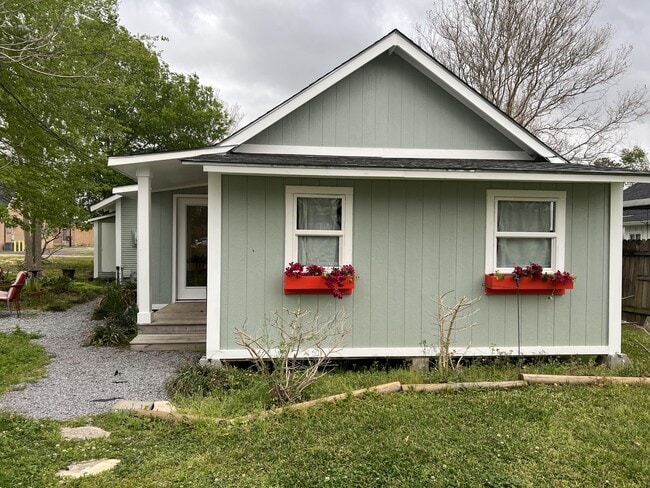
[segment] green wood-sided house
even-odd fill
[[[539,355],[579,354],[612,355],[620,352],[622,203],[624,181],[650,181],[649,177],[624,171],[570,164],[448,71],[397,30],[392,32],[216,146],[186,151],[109,158],[109,165],[136,180],[136,185],[115,189],[115,195],[95,207],[114,212],[106,227],[109,241],[114,238],[117,258],[102,269],[119,266],[123,275],[137,277],[140,325],[155,323],[155,311],[171,304],[200,302],[206,311],[205,356],[212,360],[248,358],[247,353],[235,343],[234,328],[247,323],[250,330],[263,323],[266,315],[297,306],[325,314],[344,308],[351,331],[340,357],[414,357],[436,354],[422,343],[435,344],[434,323],[437,308],[434,299],[451,290],[455,296],[481,297],[474,320],[480,325],[457,334],[453,347],[469,356],[503,354]],[[486,274],[537,261],[548,271],[567,270],[577,276],[574,289],[563,295],[485,295]],[[297,260],[332,265],[353,264],[359,276],[352,294],[338,300],[327,294],[286,295],[283,289],[283,272],[288,263]]]

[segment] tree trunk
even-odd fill
[[[41,238],[41,226],[37,221],[33,226],[33,231],[25,229],[24,233],[25,235],[25,264],[28,269],[42,269]]]

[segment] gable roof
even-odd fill
[[[466,106],[473,112],[525,150],[534,159],[540,157],[553,162],[566,162],[560,156],[481,95],[470,87],[398,30],[394,30],[384,37],[331,71],[290,98],[249,124],[223,140],[218,146],[238,146],[244,144],[312,99],[386,52],[397,54],[423,74]],[[242,148],[242,152],[250,152],[249,148]],[[236,147],[232,152],[239,152]]]
[[[624,190],[624,201],[632,201],[646,199],[650,199],[650,184],[646,183],[637,183]]]

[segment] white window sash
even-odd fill
[[[285,244],[285,266],[290,262],[296,262],[298,258],[298,247],[299,237],[339,237],[339,265],[352,264],[352,219],[353,189],[349,187],[291,186],[287,186],[285,202],[286,221]],[[298,198],[340,198],[342,203],[341,226],[340,230],[297,229],[297,218]],[[312,263],[301,263],[307,265]]]
[[[497,267],[497,238],[506,238],[523,239],[531,238],[551,239],[551,268],[544,268],[545,273],[564,269],[565,228],[566,214],[566,192],[560,191],[514,190],[487,190],[486,219],[486,249],[485,270],[486,274],[498,271],[507,273],[513,271],[513,267]],[[511,201],[555,202],[554,232],[509,232],[497,230],[498,210],[499,201]],[[525,265],[529,263],[521,263]]]

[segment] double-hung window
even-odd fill
[[[286,229],[285,262],[299,262],[303,264],[316,264],[328,268],[352,263],[352,188],[338,187],[316,187],[286,186]]]
[[[566,193],[561,191],[492,190],[487,191],[486,249],[486,273],[491,273],[497,270],[509,272],[516,266],[526,266],[533,262],[539,264],[547,271],[564,270],[565,215],[566,211]]]

